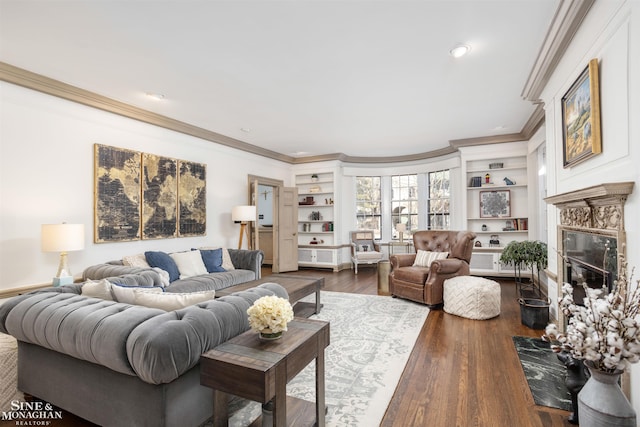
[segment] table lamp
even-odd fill
[[[84,224],[69,224],[64,223],[60,224],[43,224],[41,228],[41,247],[43,252],[60,252],[60,261],[56,275],[53,279],[53,285],[58,286],[71,284],[74,280],[68,265],[67,258],[67,252],[80,250],[84,249]]]
[[[402,243],[404,242],[403,233],[406,232],[406,224],[402,223],[398,223],[396,226],[396,231],[398,231],[399,235],[399,239],[400,243]]]
[[[242,247],[243,235],[246,231],[247,236],[248,244],[249,249],[251,247],[251,243],[249,239],[249,231],[246,227],[247,223],[251,221],[255,221],[257,213],[256,206],[250,205],[246,206],[236,206],[232,208],[232,220],[236,223],[240,223],[241,225],[240,233],[239,237],[238,250]]]

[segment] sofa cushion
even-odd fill
[[[146,259],[150,266],[154,267],[158,267],[168,272],[170,283],[180,278],[180,272],[175,262],[171,256],[166,253],[159,251],[149,251],[145,252]]]
[[[172,253],[170,256],[175,262],[180,274],[178,278],[183,279],[208,273],[200,253],[197,249],[196,251],[189,251]]]
[[[132,305],[136,305],[136,295],[134,291],[137,289],[144,289],[148,292],[153,293],[162,293],[163,289],[160,287],[149,287],[127,286],[113,283],[111,289],[115,297],[115,301]]]
[[[134,295],[134,301],[136,305],[140,305],[152,308],[158,308],[167,311],[172,311],[187,307],[198,303],[207,301],[215,298],[215,291],[192,292],[186,293],[161,293],[149,292],[149,290],[141,288],[133,289]]]
[[[429,268],[433,261],[441,259],[446,259],[448,256],[448,252],[434,252],[430,251],[418,250],[415,259],[413,266],[425,267]]]
[[[98,298],[105,300],[113,301],[114,300],[111,289],[111,283],[105,279],[101,279],[103,280],[95,281],[89,280],[82,284],[81,295],[89,297]]]
[[[150,266],[146,259],[145,254],[141,253],[140,254],[125,256],[122,259],[123,265],[132,267],[149,268]]]
[[[140,325],[152,318],[166,313],[161,310],[138,306],[123,305],[113,301],[106,301],[70,293],[60,293],[46,290],[40,293],[28,294],[6,315],[5,329],[18,340],[38,345],[70,356],[97,364],[128,375],[135,375],[126,352],[127,337]]]
[[[232,286],[250,281],[256,279],[254,271],[237,269],[236,270],[209,274],[191,277],[186,279],[180,279],[173,282],[164,290],[168,292],[183,293],[188,292],[223,289]]]
[[[219,272],[223,272],[227,270],[222,267],[223,259],[223,252],[221,247],[216,249],[205,249],[199,250],[200,254],[205,265],[208,273]]]
[[[425,283],[427,278],[429,274],[429,270],[422,267],[409,266],[398,268],[393,270],[394,279],[414,283]]]

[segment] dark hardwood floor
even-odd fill
[[[514,282],[507,280],[500,280],[502,290],[501,315],[493,320],[475,321],[447,314],[441,310],[430,312],[381,424],[385,427],[410,427],[414,426],[445,427],[455,426],[464,427],[536,427],[571,426],[566,420],[568,412],[535,405],[532,399],[512,341],[514,335],[538,337],[542,331],[533,330],[521,325]],[[356,276],[350,269],[335,273],[329,270],[304,269],[291,274],[325,277],[325,291],[377,294],[377,274],[375,268],[362,267]],[[65,412],[62,422],[54,421],[49,426],[72,427],[86,427],[94,425]],[[0,426],[17,425],[13,423],[0,422]],[[268,275],[271,269],[265,268],[262,275]]]
[[[517,302],[515,283],[509,280],[499,280],[502,289],[501,314],[497,318],[481,321],[471,320],[448,314],[441,310],[434,310],[429,314],[381,424],[385,427],[408,427],[412,426],[447,427],[453,426],[466,427],[534,427],[571,426],[566,419],[569,414],[564,411],[535,405],[531,395],[512,340],[514,335],[538,337],[543,333],[522,325],[520,319],[520,308]],[[301,270],[295,274],[322,275],[325,279],[325,290],[332,291],[369,294],[377,294],[377,276],[375,268],[359,268],[358,276],[348,269],[337,273],[315,270]]]

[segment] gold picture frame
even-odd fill
[[[562,98],[563,160],[563,168],[569,168],[602,152],[600,117],[599,78],[599,68],[597,59],[591,59],[588,65]]]

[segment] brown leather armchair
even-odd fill
[[[403,254],[393,255],[389,257],[392,269],[389,275],[389,288],[392,296],[404,298],[425,304],[432,308],[440,308],[443,303],[443,284],[446,279],[462,275],[469,275],[469,264],[476,234],[468,231],[453,231],[430,230],[415,232],[413,236],[414,247],[416,251],[449,252],[448,258],[433,261],[429,267],[413,266],[417,254]]]

